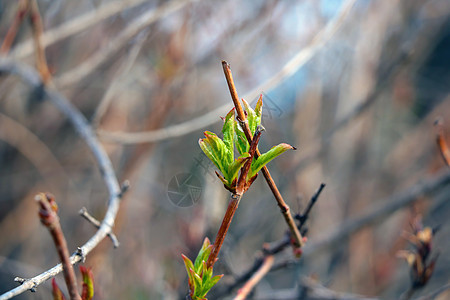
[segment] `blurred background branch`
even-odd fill
[[[328,184],[308,218],[308,236],[303,259],[295,264],[291,251],[279,251],[271,269],[253,289],[246,299],[259,299],[301,291],[301,278],[312,276],[321,287],[337,293],[395,299],[409,286],[408,267],[394,256],[399,249],[407,249],[406,241],[399,236],[419,213],[430,227],[441,224],[440,236],[450,235],[447,167],[437,146],[433,122],[441,115],[443,132],[450,132],[450,69],[449,62],[450,4],[448,0],[292,1],[179,1],[105,0],[55,1],[37,0],[43,25],[41,40],[50,73],[60,91],[56,94],[53,87],[43,88],[38,74],[28,75],[34,62],[33,32],[26,18],[16,28],[15,38],[10,40],[10,50],[0,62],[0,232],[0,294],[15,287],[13,262],[21,262],[20,276],[27,278],[58,263],[56,258],[48,253],[49,237],[38,225],[32,200],[37,191],[51,190],[60,201],[61,227],[71,233],[66,236],[69,249],[77,249],[96,228],[76,214],[84,206],[96,220],[111,215],[106,207],[121,191],[117,183],[104,185],[104,175],[93,161],[89,146],[102,147],[118,177],[130,179],[134,187],[120,203],[114,231],[122,246],[113,252],[110,241],[102,242],[87,257],[86,263],[94,268],[97,299],[177,299],[185,295],[187,285],[180,253],[193,257],[205,236],[214,237],[229,198],[196,143],[206,129],[219,133],[221,117],[232,107],[219,62],[226,59],[232,66],[237,88],[252,105],[263,92],[263,124],[267,131],[259,142],[261,151],[283,141],[300,149],[290,156],[268,164],[272,175],[292,213],[302,212],[321,181]],[[227,274],[211,292],[212,298],[250,269],[264,242],[283,240],[286,229],[267,187],[261,178],[255,182],[238,209],[214,272]],[[420,298],[448,285],[450,241],[437,238],[434,245],[441,253],[431,279],[414,297]],[[16,18],[19,5],[18,1],[0,1],[0,38],[3,42]],[[43,283],[36,294],[24,293],[18,299],[50,299],[50,283]],[[70,122],[94,128],[102,145],[82,141],[98,139],[92,130],[81,139]],[[18,65],[27,80],[7,74]],[[220,299],[231,299],[235,293],[221,294]],[[66,118],[74,109],[79,117]],[[448,298],[448,289],[437,297]],[[38,263],[35,259],[36,253],[43,253]],[[51,103],[52,96],[64,101]]]

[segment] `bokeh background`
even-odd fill
[[[214,239],[229,197],[197,143],[206,129],[220,134],[221,119],[232,106],[220,61],[230,62],[239,95],[254,105],[259,94],[263,93],[263,133],[260,148],[263,152],[282,141],[299,147],[270,163],[268,167],[294,214],[302,210],[322,181],[327,184],[308,221],[308,244],[313,245],[353,218],[384,204],[388,197],[446,169],[436,145],[433,121],[441,116],[445,130],[450,131],[450,2],[443,0],[416,0],[188,1],[38,0],[45,30],[46,55],[55,86],[91,121],[112,160],[119,180],[130,180],[131,188],[122,201],[115,229],[121,244],[116,250],[106,238],[84,263],[94,269],[97,299],[182,299],[187,289],[187,280],[180,253],[194,258],[205,236]],[[53,192],[59,204],[61,221],[71,251],[89,239],[95,229],[77,214],[82,206],[101,220],[106,209],[107,192],[90,151],[65,118],[17,77],[0,76],[0,294],[16,286],[14,276],[32,277],[59,262],[47,230],[39,224],[34,196],[39,191]],[[440,253],[433,278],[416,296],[424,295],[450,282],[450,187],[445,186],[386,216],[334,244],[309,252],[299,261],[294,263],[290,248],[276,257],[277,262],[289,261],[286,267],[270,273],[258,284],[251,299],[282,299],[286,292],[297,290],[306,275],[333,290],[395,300],[410,286],[407,263],[396,257],[396,251],[410,247],[401,234],[419,214],[427,226],[439,226],[432,253]],[[235,293],[220,295],[222,287],[249,268],[264,243],[281,239],[287,227],[261,175],[241,202],[214,272],[226,274],[208,298],[229,300]],[[32,35],[28,20],[20,28],[9,57],[34,66]],[[0,1],[0,39],[4,37],[17,10],[17,1]],[[28,292],[15,299],[50,299],[49,281],[32,293]],[[189,178],[190,187],[177,185],[176,180]],[[62,275],[56,279],[63,286]],[[129,132],[146,132],[136,136]]]

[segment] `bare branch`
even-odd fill
[[[45,55],[45,49],[42,44],[42,36],[44,31],[41,17],[36,0],[29,0],[30,13],[30,19],[32,27],[33,33],[33,38],[35,46],[36,60],[36,65],[41,77],[44,84],[47,84],[51,78],[51,74],[48,67],[47,62]]]
[[[253,263],[253,265],[240,275],[236,277],[234,281],[223,287],[217,292],[215,296],[220,297],[230,294],[232,291],[242,284],[248,281],[261,267],[264,262],[267,256],[274,256],[282,251],[291,244],[291,239],[288,231],[283,238],[277,241],[270,243],[264,243],[262,250],[256,257]],[[305,223],[312,208],[317,201],[325,185],[322,182],[318,189],[311,198],[303,214],[299,216],[300,225],[298,226],[299,230],[302,230]],[[304,220],[301,218],[305,216]],[[275,266],[270,269],[273,270]]]
[[[400,209],[416,201],[422,195],[430,194],[449,184],[450,184],[450,172],[446,170],[437,175],[423,180],[417,183],[411,187],[401,192],[395,194],[385,199],[376,201],[377,204],[367,210],[367,212],[360,216],[345,222],[336,229],[325,236],[316,240],[311,240],[304,248],[304,256],[315,254],[336,244],[349,237],[349,236],[365,227],[380,221],[388,217]]]
[[[233,299],[236,300],[244,300],[253,289],[270,270],[272,265],[274,261],[274,257],[271,255],[265,257],[263,262],[261,266],[260,267],[238,292],[237,296]]]
[[[274,196],[291,233],[293,239],[293,243],[295,248],[299,248],[303,246],[302,237],[298,228],[290,212],[290,208],[289,207],[284,200],[275,183],[267,167],[265,165],[262,169],[262,172]],[[246,117],[240,102],[238,96],[233,79],[231,69],[229,65],[226,61],[222,61],[223,68],[226,79],[234,105],[235,106],[239,121],[247,139],[249,144],[252,145],[252,134]],[[258,158],[261,154],[257,148],[255,157]]]
[[[265,81],[243,96],[244,99],[252,99],[256,97],[263,91],[267,92],[273,89],[294,74],[312,58],[320,48],[328,42],[339,29],[355,4],[356,0],[347,0],[342,6],[341,10],[337,17],[330,21],[327,26],[314,37],[309,45],[301,50],[293,57],[277,72]],[[170,126],[156,130],[140,132],[110,132],[102,130],[97,131],[99,138],[106,142],[126,144],[147,143],[151,143],[185,135],[210,125],[218,121],[217,115],[225,115],[229,109],[229,105],[225,104],[201,116],[186,122]]]
[[[90,57],[73,69],[59,76],[54,80],[59,87],[69,86],[79,81],[90,74],[108,60],[113,55],[123,48],[124,45],[134,36],[144,29],[158,20],[182,8],[189,3],[199,0],[173,0],[162,5],[155,9],[150,10],[144,13],[132,22],[109,43]]]
[[[119,1],[109,2],[101,6],[97,10],[92,10],[80,16],[78,16],[56,27],[48,30],[42,35],[42,46],[46,47],[77,33],[81,32],[102,21],[125,10],[144,3],[147,0],[117,0]],[[33,53],[34,47],[34,43],[32,39],[30,39],[14,47],[14,48],[11,52],[11,56],[15,58],[22,58]]]
[[[79,212],[80,215],[97,228],[99,228],[101,224],[100,221],[99,221],[90,214],[89,213],[85,207],[82,207]],[[113,244],[114,248],[118,248],[120,244],[115,234],[109,231],[108,236],[111,240]]]
[[[16,14],[6,35],[0,48],[0,54],[7,54],[10,50],[12,44],[16,36],[20,26],[22,24],[23,20],[29,9],[29,4],[28,0],[20,0],[18,4],[18,9]]]
[[[13,74],[17,75],[22,78],[25,82],[33,87],[42,89],[44,96],[52,102],[62,114],[66,116],[83,139],[84,139],[91,150],[99,166],[100,172],[107,187],[109,195],[109,199],[106,213],[99,229],[81,248],[82,253],[86,255],[92,251],[107,235],[112,230],[119,207],[120,196],[121,190],[110,160],[85,118],[67,99],[56,91],[49,87],[44,87],[43,83],[38,73],[33,69],[25,65],[6,58],[0,58],[0,73]],[[0,296],[0,300],[4,300],[9,299],[39,285],[62,271],[62,265],[59,264],[43,273],[25,281],[22,285]],[[75,264],[82,259],[79,254],[73,254],[70,258],[71,264]]]

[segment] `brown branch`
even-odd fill
[[[436,141],[441,154],[443,159],[446,164],[446,165],[450,167],[450,149],[446,141],[444,128],[443,127],[443,122],[442,118],[438,118],[435,122],[434,124],[436,128],[437,132]]]
[[[252,266],[245,271],[232,282],[227,285],[214,295],[219,298],[232,293],[237,287],[246,282],[259,270],[264,262],[266,257],[270,256],[274,256],[282,251],[291,244],[291,239],[288,231],[285,236],[281,239],[277,241],[270,243],[264,243],[262,250],[256,257],[254,261]],[[317,191],[314,193],[304,211],[301,215],[295,217],[299,220],[300,224],[298,227],[301,231],[307,220],[312,208],[317,201],[319,197],[325,186],[322,182]]]
[[[212,267],[217,259],[219,253],[232,220],[239,204],[240,200],[242,196],[237,194],[232,194],[230,201],[218,232],[215,240],[211,254],[208,258],[207,265],[208,268]]]
[[[327,24],[327,26],[317,33],[312,39],[310,44],[300,50],[275,73],[243,96],[244,99],[252,99],[260,94],[262,90],[267,91],[275,89],[281,83],[288,79],[313,58],[318,51],[333,38],[335,33],[339,30],[352,10],[356,1],[354,0],[348,0],[342,4],[342,8],[336,17]],[[229,105],[225,104],[203,115],[182,123],[168,126],[164,128],[149,131],[135,132],[114,132],[99,130],[97,132],[101,140],[111,143],[131,144],[142,143],[151,143],[185,135],[215,123],[218,120],[217,115],[225,115],[229,110]]]
[[[23,20],[29,9],[28,0],[21,0],[20,2],[19,0],[18,8],[17,12],[15,16],[0,48],[0,54],[4,55],[8,53],[10,50],[13,42],[16,36],[20,26],[23,21]]]
[[[325,183],[321,183],[318,189],[313,195],[310,200],[305,210],[301,215],[295,217],[299,220],[299,229],[301,230],[303,226],[306,222],[312,209],[312,208],[316,202],[317,202],[318,198],[325,187],[326,186]]]
[[[47,84],[51,78],[51,74],[48,67],[44,48],[42,45],[43,26],[42,20],[40,15],[38,6],[36,0],[29,0],[30,12],[30,21],[32,26],[33,34],[33,38],[35,46],[36,56],[36,65],[39,72],[42,80],[44,84]]]
[[[385,199],[377,201],[381,203],[370,208],[361,216],[349,220],[340,225],[337,229],[318,239],[310,239],[303,249],[303,254],[304,258],[314,255],[337,244],[358,231],[362,229],[386,218],[400,209],[418,200],[420,196],[430,194],[445,186],[450,184],[450,172],[446,171],[426,179],[405,190]],[[221,297],[230,293],[241,284],[249,279],[253,273],[257,271],[263,262],[264,255],[259,255],[255,260],[252,267],[241,275],[232,283],[220,290],[215,296]],[[274,243],[270,248],[263,249],[263,254],[267,253],[271,255],[283,250],[289,243],[289,238],[284,238]],[[273,267],[271,271],[298,263],[290,259],[282,262]]]
[[[108,190],[109,198],[106,212],[99,229],[80,249],[81,254],[88,255],[112,230],[119,207],[121,190],[110,160],[101,144],[99,142],[87,120],[78,109],[73,106],[69,100],[49,86],[44,86],[42,80],[37,72],[33,69],[21,63],[5,58],[0,58],[0,73],[17,75],[28,84],[34,88],[38,88],[42,89],[43,94],[46,99],[50,100],[61,113],[66,116],[81,137],[86,142],[99,166],[100,172]],[[32,278],[26,280],[19,286],[1,295],[0,300],[4,300],[9,299],[26,291],[36,287],[50,278],[53,277],[62,271],[62,265],[60,264]],[[70,257],[70,263],[74,264],[80,261],[82,258],[77,252]]]
[[[213,249],[211,253],[208,258],[207,265],[208,268],[212,267],[216,261],[219,253],[222,246],[230,225],[238,206],[243,194],[245,193],[246,189],[245,185],[248,172],[249,172],[250,166],[259,140],[261,135],[261,128],[257,128],[253,141],[251,144],[249,152],[250,156],[245,163],[240,175],[237,185],[236,193],[233,193],[231,196],[230,201],[213,245]]]
[[[41,222],[49,231],[53,239],[60,261],[62,262],[64,277],[71,300],[81,300],[81,296],[79,295],[77,285],[75,273],[72,265],[70,261],[69,253],[66,240],[62,231],[57,212],[57,207],[53,195],[46,193],[41,193],[35,196],[35,199],[40,206],[39,215]]]
[[[289,228],[293,239],[293,243],[295,248],[299,248],[303,246],[302,236],[301,235],[290,212],[290,208],[285,202],[274,181],[270,174],[268,169],[265,165],[262,169],[262,172],[273,194]],[[245,115],[239,100],[237,92],[234,83],[231,71],[230,65],[226,61],[222,61],[223,70],[225,75],[232,99],[236,109],[237,114],[243,130],[248,140],[249,144],[251,144],[252,140],[251,132]],[[258,158],[261,154],[257,148],[255,157]]]
[[[274,262],[274,255],[270,255],[265,257],[263,262],[261,266],[260,267],[238,292],[237,296],[233,299],[236,300],[244,300],[253,289],[270,270]]]

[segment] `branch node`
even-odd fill
[[[19,283],[21,285],[25,283],[26,282],[30,281],[30,279],[26,279],[21,277],[16,277],[15,276],[14,281]],[[36,293],[37,289],[38,283],[36,281],[32,281],[33,285],[29,290],[34,293],[35,291]]]
[[[85,207],[82,207],[79,212],[80,215],[97,228],[100,228],[101,223],[96,218],[89,214],[89,213]],[[110,232],[106,235],[111,239],[114,248],[118,248],[120,244],[117,238],[113,232],[112,233],[112,228],[110,228]]]
[[[77,255],[81,257],[82,264],[83,263],[84,263],[86,259],[86,254],[83,248],[81,247],[77,247],[76,254]]]
[[[120,190],[121,190],[119,194],[118,193],[118,198],[120,198],[121,199],[125,193],[129,190],[130,186],[130,182],[129,180],[125,180],[121,185]]]
[[[14,281],[19,283],[22,284],[28,279],[21,278],[23,277],[16,277],[15,276]]]

